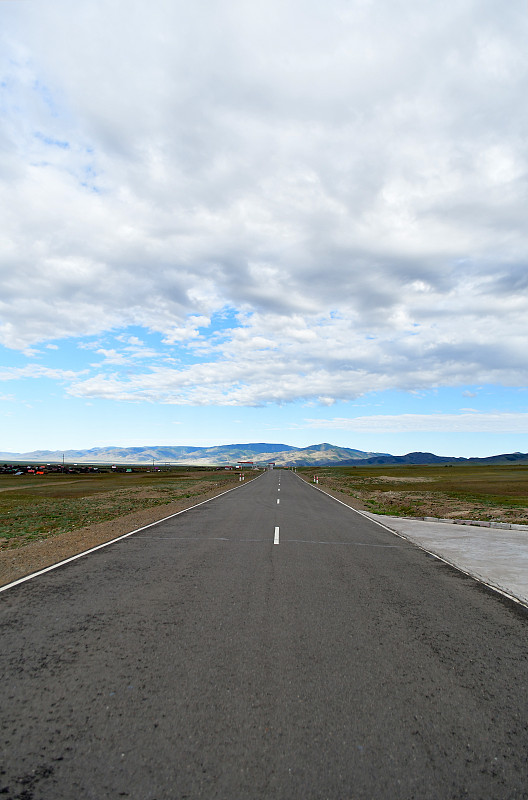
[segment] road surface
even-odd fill
[[[229,493],[0,594],[1,676],[0,796],[21,800],[227,798],[344,799],[528,798],[528,711],[527,612],[307,485],[291,472],[275,470]]]

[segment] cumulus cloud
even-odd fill
[[[524,5],[516,0],[505,7],[465,0],[439,4],[414,0],[331,0],[323,6],[310,1],[205,3],[80,0],[75,5],[57,0],[51,4],[1,4],[4,18],[0,83],[5,123],[1,136],[0,343],[21,350],[41,342],[120,331],[132,325],[159,333],[164,345],[187,348],[198,363],[174,368],[164,355],[121,340],[97,350],[104,366],[135,366],[134,372],[103,371],[71,379],[69,391],[76,396],[185,403],[260,404],[310,398],[326,404],[374,390],[494,382],[518,386],[525,382],[528,240],[525,223],[528,165],[526,149],[527,20]],[[218,338],[211,320],[224,309],[232,309],[234,324]]]
[[[261,315],[246,319],[246,325],[225,331],[217,343],[204,335],[189,343],[189,354],[197,353],[197,362],[174,365],[160,353],[142,363],[137,362],[133,370],[109,372],[101,368],[113,361],[107,359],[96,374],[74,380],[69,384],[68,393],[78,397],[99,397],[174,404],[217,405],[246,405],[255,406],[299,400],[315,400],[323,406],[357,397],[366,393],[394,388],[407,391],[438,385],[465,384],[469,373],[486,385],[508,379],[511,385],[521,384],[525,375],[522,342],[518,342],[518,349],[504,347],[495,367],[488,365],[489,347],[463,347],[455,356],[452,341],[440,342],[436,340],[437,331],[433,329],[419,342],[411,331],[389,347],[382,337],[368,337],[356,331],[351,320],[319,316],[313,326],[301,315]],[[113,364],[132,364],[131,358],[115,358],[115,350],[100,349],[99,353],[114,355]]]

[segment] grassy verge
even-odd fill
[[[212,471],[194,472],[176,471],[172,473],[153,473],[122,475],[83,475],[73,476],[51,475],[14,478],[10,476],[0,476],[0,550],[17,548],[36,540],[42,540],[64,532],[115,519],[129,513],[192,498],[198,499],[212,490],[228,489],[238,484],[238,473]],[[255,472],[245,478],[254,477]]]
[[[528,524],[528,467],[524,466],[426,466],[321,468],[317,470],[319,485],[349,495],[358,506],[376,513],[410,517],[430,516],[457,519],[467,519]],[[315,473],[312,469],[302,471],[308,479]]]

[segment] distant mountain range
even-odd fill
[[[284,444],[258,443],[234,444],[211,447],[175,447],[159,446],[133,447],[102,447],[83,450],[50,451],[40,450],[23,453],[0,452],[0,459],[15,461],[39,461],[43,463],[62,462],[63,456],[66,463],[106,463],[129,464],[168,463],[195,466],[229,465],[242,461],[251,461],[257,463],[275,462],[277,466],[290,465],[333,464],[344,460],[352,460],[389,455],[339,447],[325,443],[303,448],[297,448]]]
[[[397,456],[382,454],[362,459],[351,459],[339,462],[339,466],[365,466],[388,465],[425,465],[460,464],[506,464],[515,463],[528,465],[528,454],[519,452],[495,455],[487,457],[473,458],[438,456],[434,454],[425,452],[412,452],[402,456]]]
[[[348,466],[433,464],[489,464],[528,463],[528,453],[511,453],[479,458],[463,458],[439,456],[429,453],[414,452],[399,457],[386,453],[368,452],[324,443],[312,445],[305,448],[298,448],[285,444],[249,443],[224,445],[213,447],[176,447],[158,446],[132,447],[102,447],[83,450],[50,451],[40,450],[23,453],[0,452],[0,460],[10,462],[23,462],[62,463],[63,457],[66,463],[147,464],[173,464],[195,466],[223,466],[243,461],[262,463],[273,462],[278,466]]]

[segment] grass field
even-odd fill
[[[90,525],[115,519],[132,512],[200,496],[219,485],[230,489],[238,480],[238,474],[225,471],[194,471],[176,470],[170,472],[121,474],[20,476],[0,475],[0,550],[19,547],[30,542]],[[319,477],[319,486],[348,494],[360,506],[376,513],[414,517],[430,516],[447,518],[502,521],[528,524],[528,466],[453,466],[347,467],[305,468],[301,470],[309,480],[315,472]]]
[[[198,499],[213,488],[224,485],[226,490],[238,483],[238,473],[223,471],[175,471],[171,472],[87,475],[64,475],[22,476],[0,475],[0,550],[21,546],[35,540],[41,540],[57,534],[117,518],[132,512],[194,497]]]
[[[528,466],[501,465],[497,466],[393,466],[302,469],[303,474],[308,478],[315,474],[319,475],[319,486],[346,493],[356,500],[360,506],[375,513],[413,517],[433,516],[437,517],[528,524]]]

